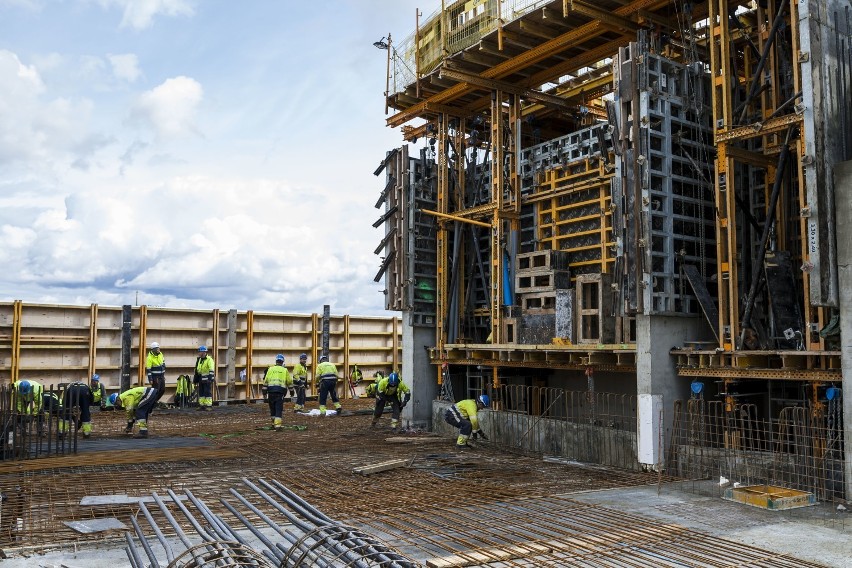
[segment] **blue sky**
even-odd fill
[[[385,53],[371,44],[389,32],[399,40],[414,31],[416,6],[430,14],[435,7],[407,0],[329,0],[320,2],[204,0],[0,0],[0,266],[0,301],[117,305],[136,303],[167,307],[226,308],[311,313],[330,303],[333,313],[383,314],[383,286],[372,281],[381,260],[373,252],[384,232],[371,226],[381,213],[373,207],[385,180],[372,175],[387,150],[403,143],[399,131],[384,126]]]

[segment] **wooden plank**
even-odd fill
[[[383,440],[388,443],[407,444],[426,444],[448,442],[447,438],[434,436],[420,437],[410,437],[399,436],[395,437],[390,437]]]
[[[353,468],[353,472],[363,475],[367,475],[399,468],[407,466],[410,460],[406,459],[398,459],[396,460],[391,460],[370,465]]]

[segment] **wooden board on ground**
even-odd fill
[[[380,472],[407,466],[411,460],[407,459],[397,459],[370,465],[353,468],[353,472],[358,474],[367,475]]]
[[[457,568],[510,560],[517,558],[524,558],[536,555],[549,553],[553,550],[549,547],[534,543],[519,545],[502,548],[494,548],[474,550],[455,555],[428,559],[425,565],[430,568]]]
[[[446,442],[449,440],[441,437],[429,436],[424,437],[406,436],[397,436],[395,437],[390,437],[385,439],[385,442],[389,443],[410,444],[425,444]]]

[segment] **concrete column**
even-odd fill
[[[412,390],[412,397],[410,402],[403,411],[401,418],[403,426],[407,423],[414,428],[430,429],[432,417],[432,401],[438,397],[439,389],[437,382],[437,370],[430,363],[426,348],[435,344],[435,335],[434,328],[411,325],[412,318],[410,312],[402,312],[402,378]]]
[[[686,341],[695,340],[701,331],[702,321],[697,318],[666,316],[656,316],[636,315],[638,422],[637,442],[639,462],[651,466],[664,463],[665,449],[670,440],[673,404],[675,400],[688,398],[690,380],[677,376],[675,360],[669,353],[672,347],[684,345]],[[665,435],[661,434],[660,428],[664,429]],[[662,419],[659,413],[662,408]]]
[[[849,426],[852,422],[852,368],[852,316],[852,296],[849,292],[852,288],[852,224],[828,220],[835,223],[836,231],[839,295],[842,385],[843,394],[842,399],[845,432],[844,439],[844,483],[847,500],[852,496],[852,433]],[[852,160],[834,165],[835,200],[836,220],[847,220],[852,218]]]

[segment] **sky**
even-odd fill
[[[328,303],[335,314],[384,315],[383,283],[372,282],[382,259],[373,253],[385,230],[371,225],[383,212],[373,207],[386,180],[373,174],[386,152],[404,143],[399,130],[386,127],[384,97],[387,53],[371,45],[389,33],[401,40],[415,29],[415,9],[433,12],[430,0],[329,0],[306,2],[285,0],[0,0],[0,301],[22,300],[26,303],[125,305],[315,313]]]

